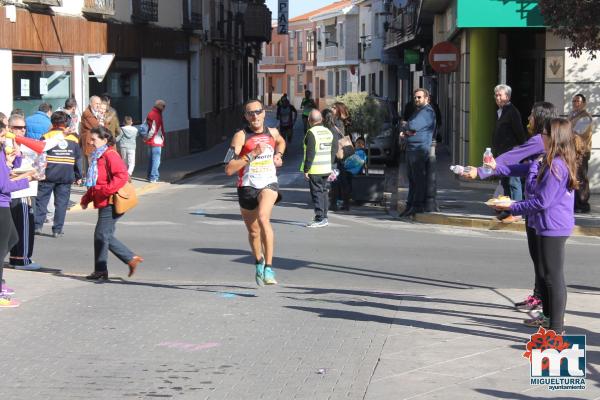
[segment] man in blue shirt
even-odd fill
[[[52,114],[52,106],[47,103],[42,103],[39,107],[37,112],[26,119],[26,136],[33,139],[40,140],[41,136],[50,131],[52,125],[50,117]]]
[[[436,115],[434,110],[429,103],[429,93],[427,89],[419,88],[414,90],[413,95],[416,108],[408,120],[405,130],[400,135],[406,139],[406,153],[407,171],[409,186],[407,201],[404,211],[399,215],[402,217],[407,217],[424,212],[427,189],[427,162],[429,158],[429,154],[436,125]]]

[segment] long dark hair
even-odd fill
[[[91,128],[90,134],[95,134],[97,135],[99,139],[106,139],[107,141],[107,145],[110,146],[114,146],[116,142],[115,138],[111,132],[106,128],[103,126],[99,126],[92,129]]]
[[[537,179],[539,183],[547,169],[558,178],[560,178],[553,167],[553,162],[556,157],[560,157],[565,163],[567,167],[569,176],[567,186],[571,190],[576,190],[579,186],[577,178],[577,155],[575,147],[575,135],[572,129],[571,123],[565,118],[552,118],[546,125],[546,132],[543,134],[549,137],[548,148],[540,169]]]
[[[542,134],[548,122],[552,119],[558,116],[554,105],[549,102],[542,101],[534,103],[531,113],[534,119],[532,130],[532,135]]]

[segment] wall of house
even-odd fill
[[[600,59],[590,60],[585,53],[579,58],[572,57],[565,48],[570,44],[549,32],[546,35],[546,42],[545,93],[545,100],[552,102],[564,117],[572,110],[571,99],[577,93],[585,94],[587,101],[587,110],[594,117],[592,155],[589,164],[588,176],[590,180],[591,192],[600,193],[600,71]]]
[[[10,50],[0,49],[0,81],[5,83],[12,82],[13,78],[12,61],[12,51]],[[8,116],[13,107],[13,84],[3,84],[2,96],[0,96],[0,111]]]

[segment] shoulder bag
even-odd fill
[[[138,204],[138,201],[136,193],[135,188],[132,183],[126,182],[124,186],[111,196],[111,202],[114,206],[115,212],[118,214],[123,214],[133,208]],[[112,180],[112,174],[109,166],[106,162],[107,172],[110,180]]]

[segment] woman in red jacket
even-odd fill
[[[94,234],[94,255],[95,267],[94,272],[85,278],[92,280],[108,280],[107,261],[109,250],[118,258],[129,266],[129,278],[133,275],[139,263],[143,262],[143,258],[134,254],[122,243],[114,237],[117,221],[123,214],[116,214],[110,197],[126,184],[129,178],[126,166],[114,148],[115,140],[111,132],[107,129],[101,126],[92,129],[89,140],[94,149],[91,155],[86,181],[87,191],[81,200],[81,208],[86,209],[89,203],[93,201],[94,207],[98,209],[98,218]]]

